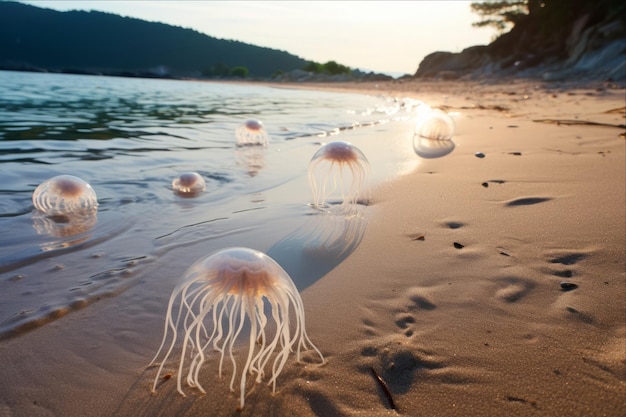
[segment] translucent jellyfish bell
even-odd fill
[[[417,155],[423,158],[436,158],[444,156],[452,152],[455,148],[455,144],[452,140],[455,130],[455,126],[451,117],[446,113],[439,109],[432,109],[427,106],[421,106],[418,109],[418,118],[413,139],[413,147]]]
[[[323,208],[327,207],[326,203],[332,198],[339,197],[343,207],[356,204],[360,196],[367,198],[365,189],[369,171],[369,162],[363,153],[355,146],[348,142],[337,141],[324,144],[313,156],[309,164],[309,181],[313,196],[313,206],[317,208]]]
[[[420,110],[416,126],[415,133],[421,137],[433,140],[451,140],[454,134],[455,126],[453,120],[447,113],[439,109],[424,108]]]
[[[195,172],[183,172],[177,177],[172,181],[172,187],[175,193],[182,196],[194,196],[197,194],[206,190],[206,182],[202,176]]]
[[[256,384],[261,382],[267,370],[271,369],[271,377],[268,382],[275,393],[276,381],[293,349],[296,353],[296,361],[300,362],[301,350],[312,348],[324,362],[323,356],[310,340],[305,329],[305,313],[300,295],[289,275],[268,255],[252,249],[235,247],[217,251],[198,260],[186,271],[181,282],[175,287],[168,304],[163,340],[151,364],[167,349],[160,365],[152,389],[154,393],[165,364],[178,339],[182,338],[182,350],[178,366],[177,389],[183,396],[182,384],[183,374],[188,385],[205,392],[199,381],[199,372],[210,350],[219,351],[219,374],[221,378],[225,356],[233,367],[229,387],[234,393],[237,376],[237,363],[233,349],[243,333],[244,326],[249,326],[248,349],[244,365],[240,372],[240,407],[244,406],[247,374],[256,375]],[[267,315],[264,308],[267,303],[272,314]],[[166,342],[172,332],[171,341],[166,348]],[[187,361],[189,370],[183,371]],[[292,314],[295,321],[289,321]],[[183,337],[178,335],[180,329]]]
[[[66,217],[90,215],[96,213],[98,205],[96,193],[88,183],[77,177],[70,175],[60,175],[51,178],[45,181],[38,186],[33,193],[32,198],[33,203],[36,209],[48,216],[52,217],[59,216]]]
[[[269,146],[269,136],[261,121],[253,119],[250,119],[236,129],[235,133],[237,140],[237,146]]]

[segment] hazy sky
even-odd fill
[[[305,59],[323,63],[332,60],[349,67],[388,73],[414,73],[423,57],[434,51],[458,52],[469,46],[488,44],[495,33],[493,29],[472,27],[471,23],[479,20],[478,16],[470,11],[470,1],[198,1],[125,1],[106,0],[102,1],[80,0],[24,0],[23,3],[59,10],[97,10],[150,21],[156,21],[193,29],[214,37],[233,40],[286,51]]]

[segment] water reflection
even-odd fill
[[[241,166],[246,170],[246,174],[250,177],[254,177],[265,168],[265,161],[264,148],[255,146],[249,146],[245,147],[237,147],[235,155],[237,165]]]
[[[418,135],[416,132],[413,137],[413,149],[418,156],[428,159],[437,158],[445,156],[451,153],[455,147],[455,143],[450,139],[432,139]]]
[[[91,236],[88,232],[97,224],[97,213],[95,212],[82,215],[72,216],[56,215],[58,216],[49,216],[39,212],[35,212],[32,217],[33,221],[33,226],[37,233],[41,235],[62,239],[63,240],[52,242],[45,242],[40,245],[42,250],[46,251],[70,247],[74,246],[89,240]],[[72,239],[64,239],[66,238],[74,238]]]
[[[341,215],[317,211],[308,215],[304,224],[272,247],[267,253],[284,267],[292,278],[300,291],[309,286],[326,274],[341,262],[358,247],[364,235],[367,223],[363,211],[354,209],[349,215]]]

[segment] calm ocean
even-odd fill
[[[283,250],[295,241],[295,225],[304,225],[310,211],[311,195],[306,177],[309,160],[322,143],[334,140],[350,141],[362,150],[370,161],[372,186],[384,182],[414,167],[418,159],[411,147],[412,102],[381,96],[302,90],[243,84],[123,78],[0,71],[0,338],[42,325],[105,296],[113,296],[157,272],[161,262],[179,262],[186,266],[199,257],[226,245],[248,246],[266,251],[282,243]],[[72,229],[38,217],[31,200],[33,190],[43,181],[58,174],[72,174],[89,182],[97,194],[99,207],[93,223]],[[270,134],[270,147],[236,147],[235,129],[250,118],[261,120]],[[184,198],[172,193],[171,180],[182,171],[196,171],[204,177],[208,190],[195,198]]]

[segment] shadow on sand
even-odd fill
[[[366,222],[362,207],[357,207],[348,213],[341,214],[319,211],[309,214],[303,225],[270,248],[267,253],[271,257],[283,267],[293,280],[298,290],[302,291],[325,275],[340,263],[357,248],[363,237],[366,227]]]

